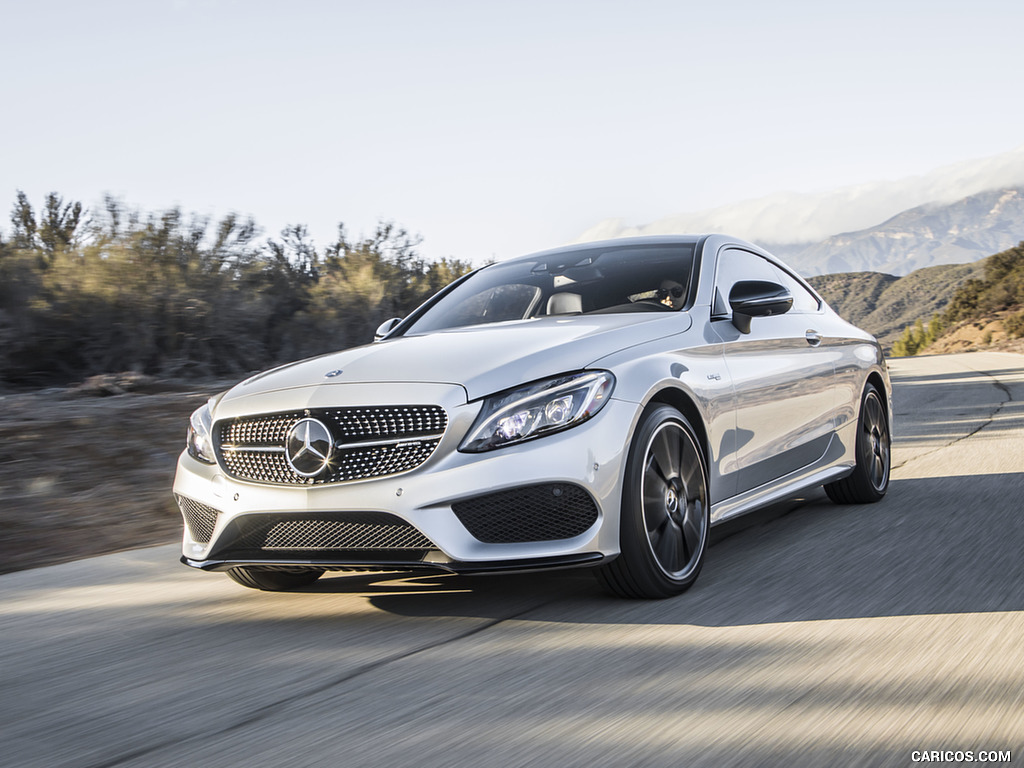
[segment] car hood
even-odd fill
[[[342,385],[352,383],[443,383],[463,386],[470,401],[522,383],[584,368],[602,357],[640,343],[686,331],[692,323],[688,313],[633,313],[541,318],[451,329],[427,334],[400,337],[292,363],[249,378],[225,394],[224,400],[295,388]]]

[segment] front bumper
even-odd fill
[[[213,511],[208,528],[195,539],[189,525],[185,525],[182,563],[205,570],[222,570],[243,565],[404,570],[425,569],[458,572],[527,570],[593,564],[618,554],[618,524],[625,456],[639,405],[612,398],[596,417],[576,427],[525,443],[479,454],[458,453],[457,448],[474,420],[480,404],[466,404],[454,387],[439,398],[449,414],[449,427],[433,455],[421,466],[409,472],[374,479],[315,486],[264,485],[232,479],[218,466],[206,465],[183,453],[179,459],[174,486],[175,496]],[[466,501],[536,486],[580,488],[596,506],[596,520],[584,530],[568,537],[536,541],[486,541],[473,535],[452,507]],[[358,548],[253,548],[251,541],[242,547],[239,531],[252,528],[259,521],[348,520],[362,514],[391,519],[399,526],[410,526],[430,543],[417,549]]]

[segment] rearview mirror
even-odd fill
[[[738,281],[732,288],[729,295],[729,304],[733,314],[732,322],[740,332],[745,334],[750,332],[751,318],[783,314],[791,309],[793,302],[792,294],[784,286],[768,281]]]
[[[379,341],[386,337],[402,320],[398,317],[394,317],[383,322],[376,330],[374,336],[374,342]]]

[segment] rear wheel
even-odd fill
[[[274,570],[255,567],[242,566],[227,570],[227,575],[236,582],[249,588],[267,591],[283,591],[295,589],[312,584],[323,574],[323,570],[311,569],[302,569],[290,571]]]
[[[634,598],[666,598],[683,592],[695,582],[703,564],[709,526],[709,515],[706,466],[703,451],[692,427],[679,411],[663,404],[643,415],[629,450],[620,521],[620,556],[597,571],[598,578],[607,589],[620,596]]]
[[[856,465],[853,472],[847,477],[824,486],[827,494],[832,501],[838,504],[873,503],[883,498],[888,488],[891,463],[891,439],[887,413],[881,393],[874,385],[868,383],[862,396],[856,442]]]

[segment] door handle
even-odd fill
[[[817,346],[821,344],[822,340],[822,335],[815,330],[810,329],[805,332],[805,337],[808,343],[812,346]]]

